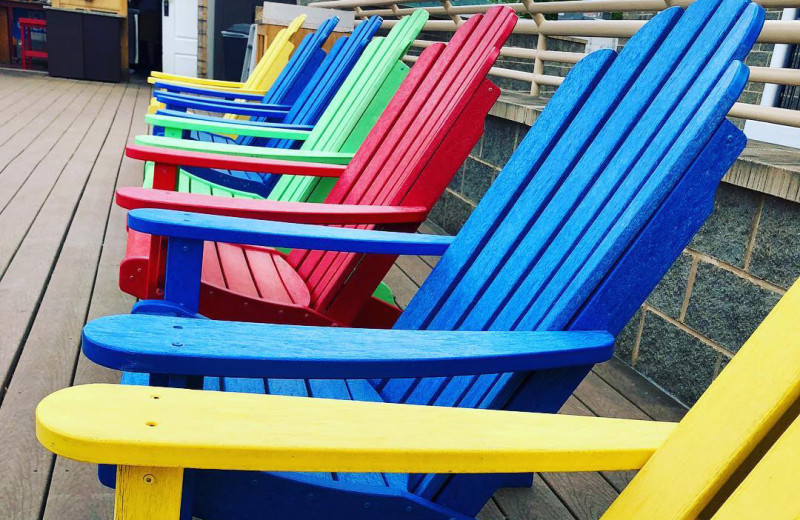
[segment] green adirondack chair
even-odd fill
[[[420,10],[402,19],[385,38],[374,38],[310,132],[287,131],[280,128],[268,129],[220,122],[212,124],[204,121],[162,116],[148,116],[148,122],[165,128],[165,136],[140,136],[135,139],[137,144],[230,155],[335,163],[347,162],[359,147],[409,71],[409,67],[400,61],[428,19],[428,12]],[[279,180],[280,176],[206,169],[189,173],[183,169],[176,190],[183,192],[247,198],[263,198],[267,195],[274,200],[299,201],[322,200],[334,182],[323,183],[319,190],[314,180],[303,179],[303,188],[296,187],[301,183]],[[181,139],[181,134],[187,131],[202,131],[220,134],[259,137],[269,136],[304,141],[299,150],[212,142],[201,142]],[[153,182],[149,171],[147,181]]]
[[[678,424],[648,421],[284,397],[161,388],[90,385],[62,390],[42,400],[37,410],[37,435],[43,446],[60,455],[86,462],[118,464],[116,506],[120,520],[163,520],[180,518],[184,468],[231,470],[417,473],[484,473],[640,470],[603,516],[602,520],[795,520],[800,518],[800,417],[800,283],[795,283],[701,398]],[[336,506],[326,502],[330,518],[339,518]],[[264,498],[264,511],[270,511],[269,497]]]

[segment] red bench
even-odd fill
[[[47,59],[49,54],[45,51],[38,51],[31,49],[31,40],[30,35],[32,30],[37,29],[46,30],[47,21],[40,19],[24,18],[20,18],[19,22],[21,38],[21,60],[23,69],[28,69],[32,59],[36,58],[43,59]]]

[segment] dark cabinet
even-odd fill
[[[60,9],[47,9],[47,21],[48,71],[51,76],[111,82],[120,82],[122,78],[122,68],[120,43],[126,19],[119,15]]]

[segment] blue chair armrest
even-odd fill
[[[290,107],[283,105],[275,105],[255,103],[242,103],[220,100],[210,100],[189,96],[183,96],[157,92],[155,96],[158,101],[167,105],[167,107],[180,107],[188,109],[200,110],[204,110],[217,113],[226,113],[262,117],[280,117],[285,116],[288,112]]]
[[[602,331],[465,331],[385,330],[318,327],[231,322],[132,314],[102,317],[89,323],[83,329],[83,352],[94,362],[118,370],[161,374],[229,377],[307,379],[353,378],[426,377],[484,374],[545,369],[591,364],[607,360],[613,353],[614,336]]]
[[[238,99],[242,100],[261,101],[264,97],[263,95],[242,93],[238,93],[231,91],[222,91],[209,88],[164,82],[155,82],[154,88],[163,90],[170,93],[180,93],[219,98],[229,100],[234,100]]]
[[[131,229],[148,234],[189,240],[221,242],[265,246],[363,253],[414,255],[442,255],[454,238],[447,236],[355,229],[268,221],[154,209],[137,209],[128,213],[128,225]]]

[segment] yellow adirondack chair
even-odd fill
[[[183,468],[244,470],[445,473],[584,471],[641,469],[602,518],[607,520],[758,519],[779,520],[800,518],[800,418],[800,281],[784,297],[682,421],[676,424],[632,420],[268,396],[164,388],[92,385],[62,390],[42,400],[37,410],[37,435],[43,445],[57,454],[87,462],[118,464],[115,513],[118,520],[173,520],[179,517]]]
[[[278,76],[288,61],[291,54],[295,47],[290,40],[301,27],[307,17],[306,15],[299,15],[284,29],[280,30],[267,48],[248,78],[246,82],[238,82],[198,78],[154,71],[148,79],[149,83],[153,84],[157,82],[164,83],[191,85],[218,90],[246,94],[264,95]],[[148,113],[154,113],[165,106],[152,98],[149,106]]]

